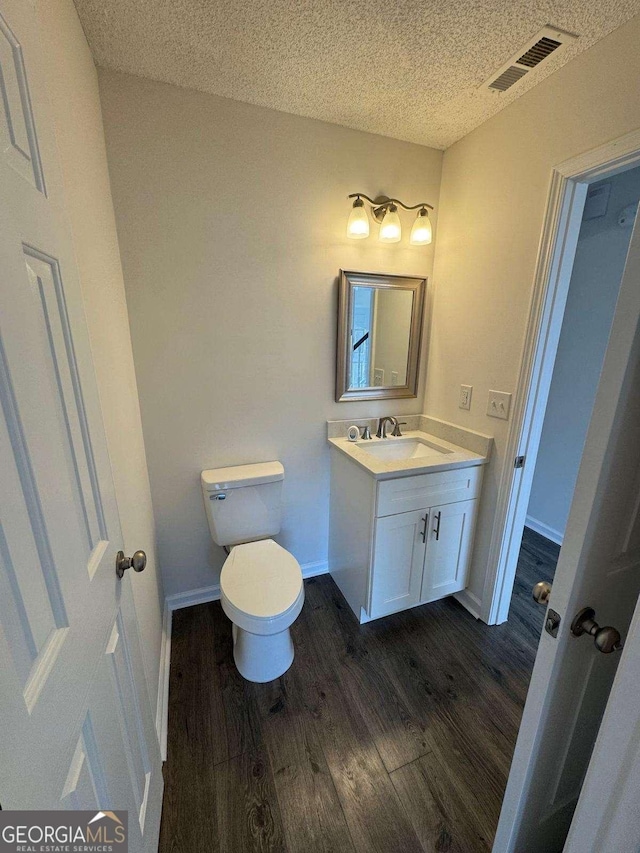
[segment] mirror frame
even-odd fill
[[[427,279],[417,277],[341,270],[339,280],[339,297],[336,377],[336,402],[392,399],[417,397],[426,287]],[[353,389],[349,387],[349,368],[350,320],[353,304],[353,290],[355,286],[374,287],[380,289],[396,289],[413,291],[414,295],[410,328],[406,384],[399,386],[370,387]]]

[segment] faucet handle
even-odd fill
[[[371,434],[369,425],[368,424],[363,427],[361,438],[363,440],[370,440],[371,438]]]
[[[397,437],[402,437],[402,433],[400,429],[401,426],[407,424],[407,422],[400,422],[396,421],[392,434],[392,436]]]

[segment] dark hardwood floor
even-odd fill
[[[530,598],[534,582],[552,578],[559,549],[528,529],[523,541],[509,623],[491,628],[471,617],[454,599],[447,599],[360,626],[329,575],[306,581],[306,603],[293,628],[296,656],[292,668],[279,680],[262,686],[246,682],[237,674],[232,657],[231,627],[218,602],[176,611],[173,616],[168,749],[160,853],[279,851],[310,853],[357,851],[361,853],[487,852],[491,847],[544,614]]]

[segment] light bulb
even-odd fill
[[[350,214],[347,226],[347,237],[354,239],[362,239],[369,236],[369,221],[363,201],[359,197],[354,201],[352,210]]]
[[[379,237],[380,242],[391,243],[399,242],[401,239],[401,224],[396,205],[391,203],[386,211],[380,226]]]
[[[411,245],[424,245],[432,243],[432,226],[426,208],[422,208],[418,213],[417,217],[412,227],[410,238]]]

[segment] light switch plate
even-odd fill
[[[471,400],[473,387],[469,385],[460,385],[459,406],[460,409],[470,410],[471,406]]]
[[[511,393],[490,390],[488,397],[487,414],[488,416],[507,420],[509,416],[511,401]]]

